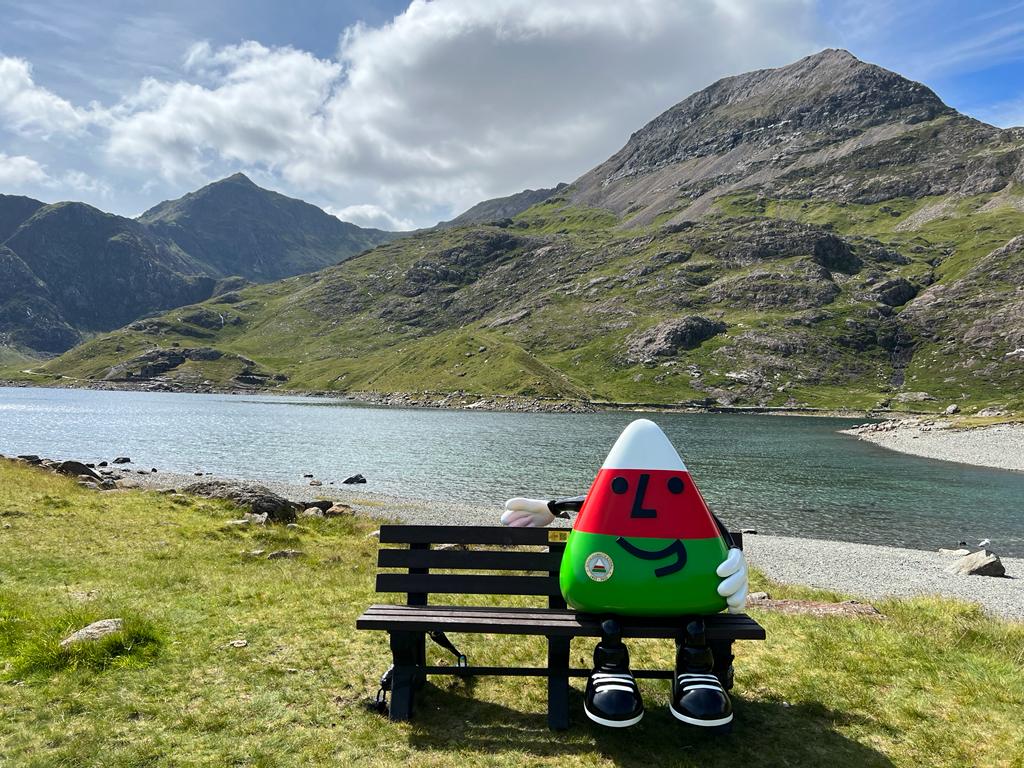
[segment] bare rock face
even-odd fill
[[[123,620],[119,618],[114,618],[97,621],[75,632],[60,642],[60,647],[65,648],[84,642],[93,642],[120,631],[123,627]]]
[[[296,505],[260,484],[242,481],[236,482],[213,480],[193,483],[182,489],[186,493],[211,498],[225,499],[247,508],[255,515],[266,515],[270,521],[290,523],[295,521],[298,509]]]
[[[652,362],[657,358],[675,356],[679,351],[694,349],[708,339],[727,330],[726,323],[700,316],[694,315],[679,319],[666,321],[655,326],[633,334],[627,338],[626,360],[631,363]]]
[[[1005,568],[996,554],[986,549],[982,549],[959,559],[948,570],[952,573],[956,574],[1001,577],[1006,575]]]

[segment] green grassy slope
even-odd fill
[[[1024,753],[1018,714],[1024,706],[1024,628],[986,618],[973,606],[931,599],[879,603],[886,619],[789,616],[759,611],[769,640],[737,644],[736,729],[730,738],[715,739],[678,724],[668,715],[666,682],[643,682],[648,712],[641,725],[622,733],[600,728],[585,720],[577,680],[571,731],[554,735],[546,729],[546,687],[541,679],[481,678],[465,683],[439,678],[420,694],[417,717],[411,724],[392,724],[368,707],[389,657],[384,635],[353,630],[356,616],[372,601],[376,546],[370,519],[339,518],[304,521],[299,529],[227,527],[239,511],[219,502],[138,492],[96,493],[65,479],[0,460],[0,712],[0,757],[12,766],[272,766],[346,764],[449,766],[794,766],[1015,766]],[[535,665],[544,661],[543,640],[494,636],[460,636],[456,640],[475,663]],[[60,638],[95,619],[123,617],[126,630],[97,647],[70,652],[58,648]],[[669,668],[675,650],[666,642],[633,641],[630,646],[636,665]],[[832,595],[772,585],[755,576],[755,588],[769,588],[773,596],[833,599]],[[287,548],[303,550],[303,559],[269,561],[246,552]],[[593,644],[574,640],[572,656],[583,666]],[[444,663],[443,653],[431,647],[430,661]]]
[[[1022,362],[1011,356],[1013,339],[996,328],[984,349],[958,341],[952,320],[936,332],[929,313],[905,322],[902,315],[940,287],[957,283],[985,256],[1024,229],[1018,190],[966,199],[931,198],[862,205],[760,199],[738,195],[721,200],[716,213],[691,226],[625,227],[611,212],[574,207],[557,197],[518,216],[510,227],[481,226],[426,233],[383,246],[337,267],[236,293],[140,323],[85,344],[44,367],[44,371],[80,379],[106,378],[113,367],[152,349],[210,347],[253,360],[262,372],[282,374],[281,388],[349,391],[456,391],[661,403],[688,401],[865,409],[879,406],[935,411],[954,401],[967,411],[994,404],[1024,409],[1019,383]],[[629,353],[639,335],[660,323],[696,315],[724,323],[727,331],[702,342],[646,356]],[[195,364],[163,374],[171,382],[228,384],[241,367]],[[1014,297],[994,280],[977,280],[970,291],[1006,308]],[[902,401],[899,393],[926,392],[931,399]],[[920,212],[930,206],[940,211],[931,219]]]

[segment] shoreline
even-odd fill
[[[67,380],[38,381],[0,378],[0,388],[39,388],[186,394],[211,394],[248,396],[303,397],[333,399],[355,405],[384,407],[468,411],[474,410],[525,413],[568,413],[572,414],[619,411],[645,413],[710,413],[869,419],[885,419],[931,415],[925,412],[824,408],[790,406],[726,405],[703,401],[683,401],[675,403],[628,402],[471,393],[462,391],[446,392],[429,391],[417,392],[345,392],[329,390],[285,390],[250,387],[186,387],[154,380],[143,382],[119,382]]]
[[[977,604],[990,614],[1015,621],[1024,621],[1024,558],[1001,557],[1007,572],[1007,578],[956,575],[945,572],[956,557],[933,551],[801,537],[747,534],[743,542],[748,562],[774,581],[834,591],[867,600],[934,595],[939,595]],[[291,483],[256,481],[281,495],[294,501],[310,501],[326,497],[351,506],[360,514],[382,520],[392,520],[415,524],[499,524],[500,507],[410,498],[362,490],[362,486],[307,486]],[[131,474],[126,485],[152,490],[180,489],[193,482],[220,479],[234,480],[211,474],[200,476],[161,472],[156,474]],[[570,527],[570,520],[555,520],[556,527]]]
[[[890,450],[925,458],[1010,471],[1024,472],[1024,423],[1008,421],[986,425],[972,426],[958,426],[957,422],[947,419],[904,418],[854,427],[840,432]]]

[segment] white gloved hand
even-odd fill
[[[533,499],[518,497],[507,501],[505,505],[505,511],[501,516],[500,521],[502,525],[513,527],[544,527],[550,524],[554,519],[554,515],[549,508],[546,500]]]
[[[719,595],[726,599],[729,612],[734,614],[744,612],[746,597],[749,589],[747,567],[742,550],[733,547],[729,552],[727,558],[717,567],[716,574],[723,579],[717,590]]]

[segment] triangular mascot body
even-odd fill
[[[621,639],[617,616],[679,616],[688,618],[679,637],[670,711],[678,720],[694,725],[727,729],[732,723],[731,703],[726,692],[732,681],[730,643],[716,645],[706,641],[702,617],[726,609],[735,612],[742,610],[747,592],[747,570],[741,551],[733,546],[731,536],[709,510],[678,453],[658,426],[647,419],[633,421],[617,439],[586,496],[552,501],[519,498],[508,501],[501,523],[514,526],[544,526],[563,510],[579,509],[562,558],[559,583],[567,604],[577,610],[602,616],[604,636],[594,652],[594,669],[588,682],[583,709],[591,720],[610,727],[624,727],[640,721],[644,711],[639,689],[629,669],[629,654]]]

